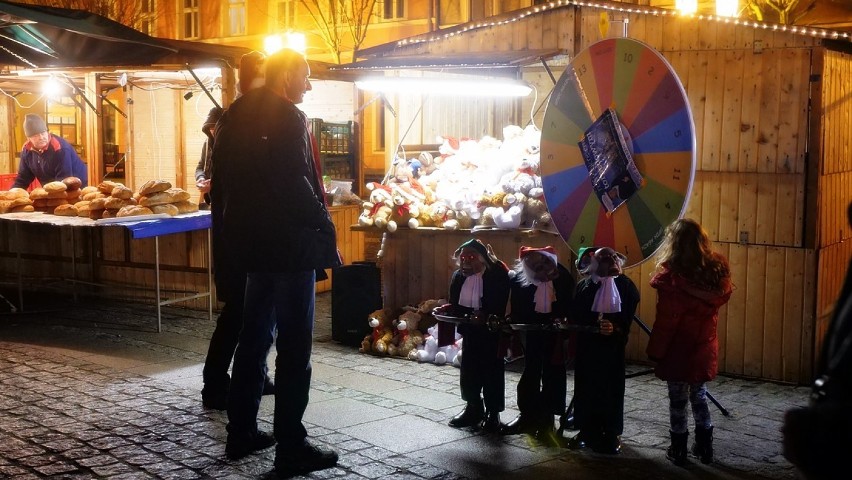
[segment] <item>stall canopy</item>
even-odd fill
[[[0,2],[0,63],[28,68],[63,68],[102,65],[149,65],[170,54],[177,53],[175,48],[133,29],[96,14],[78,10]]]

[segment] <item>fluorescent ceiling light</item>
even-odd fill
[[[372,77],[362,79],[355,82],[357,87],[364,90],[386,93],[397,93],[464,96],[498,96],[521,97],[529,95],[533,89],[525,82],[511,79],[483,78],[468,79],[456,78],[422,77]]]

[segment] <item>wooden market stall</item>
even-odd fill
[[[193,176],[205,137],[200,127],[214,103],[227,106],[235,97],[236,67],[247,48],[151,37],[100,16],[86,12],[11,4],[1,7],[7,21],[0,25],[0,86],[5,94],[0,101],[0,170],[13,176],[17,168],[16,154],[22,142],[21,120],[26,112],[50,113],[47,102],[59,103],[40,94],[44,79],[59,78],[67,90],[63,95],[70,118],[61,120],[77,127],[67,134],[88,166],[89,184],[94,185],[105,179],[120,181],[135,191],[148,180],[160,179],[191,192],[193,202],[199,199]],[[70,280],[84,292],[113,292],[118,285],[122,296],[151,302],[155,277],[155,245],[153,239],[134,239],[125,228],[71,228],[0,221],[0,275],[29,289],[65,284]],[[206,229],[172,234],[160,238],[159,264],[163,290],[174,294],[209,291],[208,233]],[[347,263],[363,260],[363,234],[350,232],[345,227],[355,222],[359,210],[357,206],[330,207],[332,219],[338,227],[338,245]],[[18,32],[29,38],[40,38],[40,44],[27,46],[13,40]],[[206,300],[200,299],[186,303],[192,308],[206,308]],[[330,279],[316,285],[318,291],[331,290]],[[204,68],[214,68],[217,73],[201,73]]]
[[[693,17],[680,17],[671,11],[616,3],[560,1],[363,50],[361,56],[374,60],[394,56],[439,57],[459,52],[486,55],[490,52],[562,49],[571,57],[602,38],[599,26],[602,12],[627,25],[627,36],[658,50],[672,66],[686,90],[695,125],[697,148],[695,180],[685,215],[699,221],[731,263],[736,288],[730,302],[719,312],[720,370],[727,374],[802,384],[812,381],[814,362],[852,253],[851,233],[846,220],[846,207],[852,199],[852,164],[847,147],[852,143],[852,44],[847,36],[829,31]],[[397,307],[444,295],[449,281],[448,257],[470,232],[398,231],[385,239],[381,264],[386,307]],[[475,235],[495,245],[502,254],[513,259],[519,245],[555,242],[559,240],[518,232],[490,232]],[[655,292],[647,285],[655,257],[626,272],[641,289],[640,318],[652,325],[655,313]],[[539,99],[553,87],[544,67],[521,69],[524,79],[539,83]],[[628,348],[628,358],[644,362],[647,337],[635,330]]]

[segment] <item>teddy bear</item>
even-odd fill
[[[398,187],[392,187],[392,212],[391,219],[388,223],[387,230],[391,232],[395,231],[400,226],[405,226],[409,228],[415,229],[420,226],[418,219],[420,212],[419,202],[415,202],[401,192]]]
[[[390,220],[393,212],[392,205],[392,197],[390,188],[373,182],[372,186],[368,183],[367,188],[370,192],[370,196],[368,201],[363,202],[362,207],[362,211],[358,220],[359,225],[364,226],[374,226],[380,228],[385,228]]]
[[[362,341],[358,352],[367,353],[371,353],[379,355],[386,355],[388,352],[388,345],[390,345],[393,339],[394,333],[391,322],[392,312],[387,309],[380,309],[370,313],[368,324],[373,330]]]
[[[487,216],[492,219],[496,227],[503,229],[518,229],[521,222],[526,197],[520,193],[515,194],[508,194],[503,197],[503,205],[500,207],[490,207],[485,210],[483,216]]]
[[[397,332],[394,338],[394,343],[396,347],[395,355],[405,358],[411,358],[409,354],[422,344],[423,340],[423,336],[417,328],[421,315],[412,311],[406,311],[394,322]]]
[[[530,228],[544,229],[550,226],[552,222],[552,218],[545,202],[543,190],[537,187],[530,190],[530,195],[526,198],[523,213],[523,218],[521,224],[523,227]]]

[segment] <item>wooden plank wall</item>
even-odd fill
[[[719,324],[721,368],[725,373],[806,384],[811,380],[815,348],[814,334],[818,311],[817,286],[825,275],[842,278],[846,262],[817,262],[816,249],[805,226],[815,224],[809,198],[809,103],[815,52],[822,48],[820,41],[812,37],[711,21],[705,19],[610,12],[611,19],[628,19],[628,36],[652,46],[667,59],[685,87],[694,120],[697,149],[695,180],[685,215],[702,223],[720,250],[730,258],[737,290],[728,306],[721,311]],[[394,54],[436,54],[465,51],[498,51],[561,47],[572,56],[601,39],[598,24],[602,10],[594,7],[565,7],[439,40],[397,49]],[[838,80],[825,87],[827,126],[834,143],[828,147],[849,163],[850,89],[848,60],[841,54],[827,60],[826,76],[833,75]],[[410,286],[391,286],[390,300],[420,301],[408,290],[434,295],[413,272],[423,267],[421,258],[434,258],[439,263],[432,273],[436,283],[446,275],[447,244],[458,244],[459,234],[453,233],[447,241],[438,233],[428,233],[432,241],[422,242],[423,256],[408,251],[403,258],[385,257],[385,269],[403,269],[408,275],[400,279]],[[643,289],[642,318],[652,325],[655,311],[654,292],[648,290],[647,283],[654,259],[628,272]],[[643,360],[645,339],[635,334],[628,349],[629,358]],[[850,177],[832,178],[833,192],[849,193]],[[390,246],[401,236],[388,236]],[[540,126],[544,110],[535,119]],[[847,128],[842,134],[833,129]]]
[[[852,201],[852,100],[852,55],[842,52],[826,50],[823,57],[822,86],[820,91],[822,100],[822,128],[818,141],[823,156],[818,173],[817,203],[818,217],[819,274],[816,310],[817,317],[815,335],[818,352],[832,315],[836,301],[844,280],[847,266],[852,258],[852,234],[847,216],[847,207]]]
[[[335,224],[337,235],[337,244],[345,265],[365,260],[365,233],[361,231],[353,231],[350,226],[357,224],[360,213],[360,207],[356,206],[329,207],[333,223]],[[331,269],[327,269],[329,279],[321,282],[318,282],[316,286],[317,293],[331,291],[333,273]]]
[[[541,232],[511,231],[450,231],[433,228],[425,228],[416,230],[400,229],[396,232],[386,234],[384,253],[379,262],[382,272],[382,294],[385,307],[398,308],[407,305],[415,305],[427,299],[447,298],[450,278],[456,267],[452,255],[459,245],[472,238],[476,238],[492,246],[496,256],[511,266],[521,245],[539,247],[549,245],[555,246],[561,263],[573,271],[574,255],[558,235]]]

